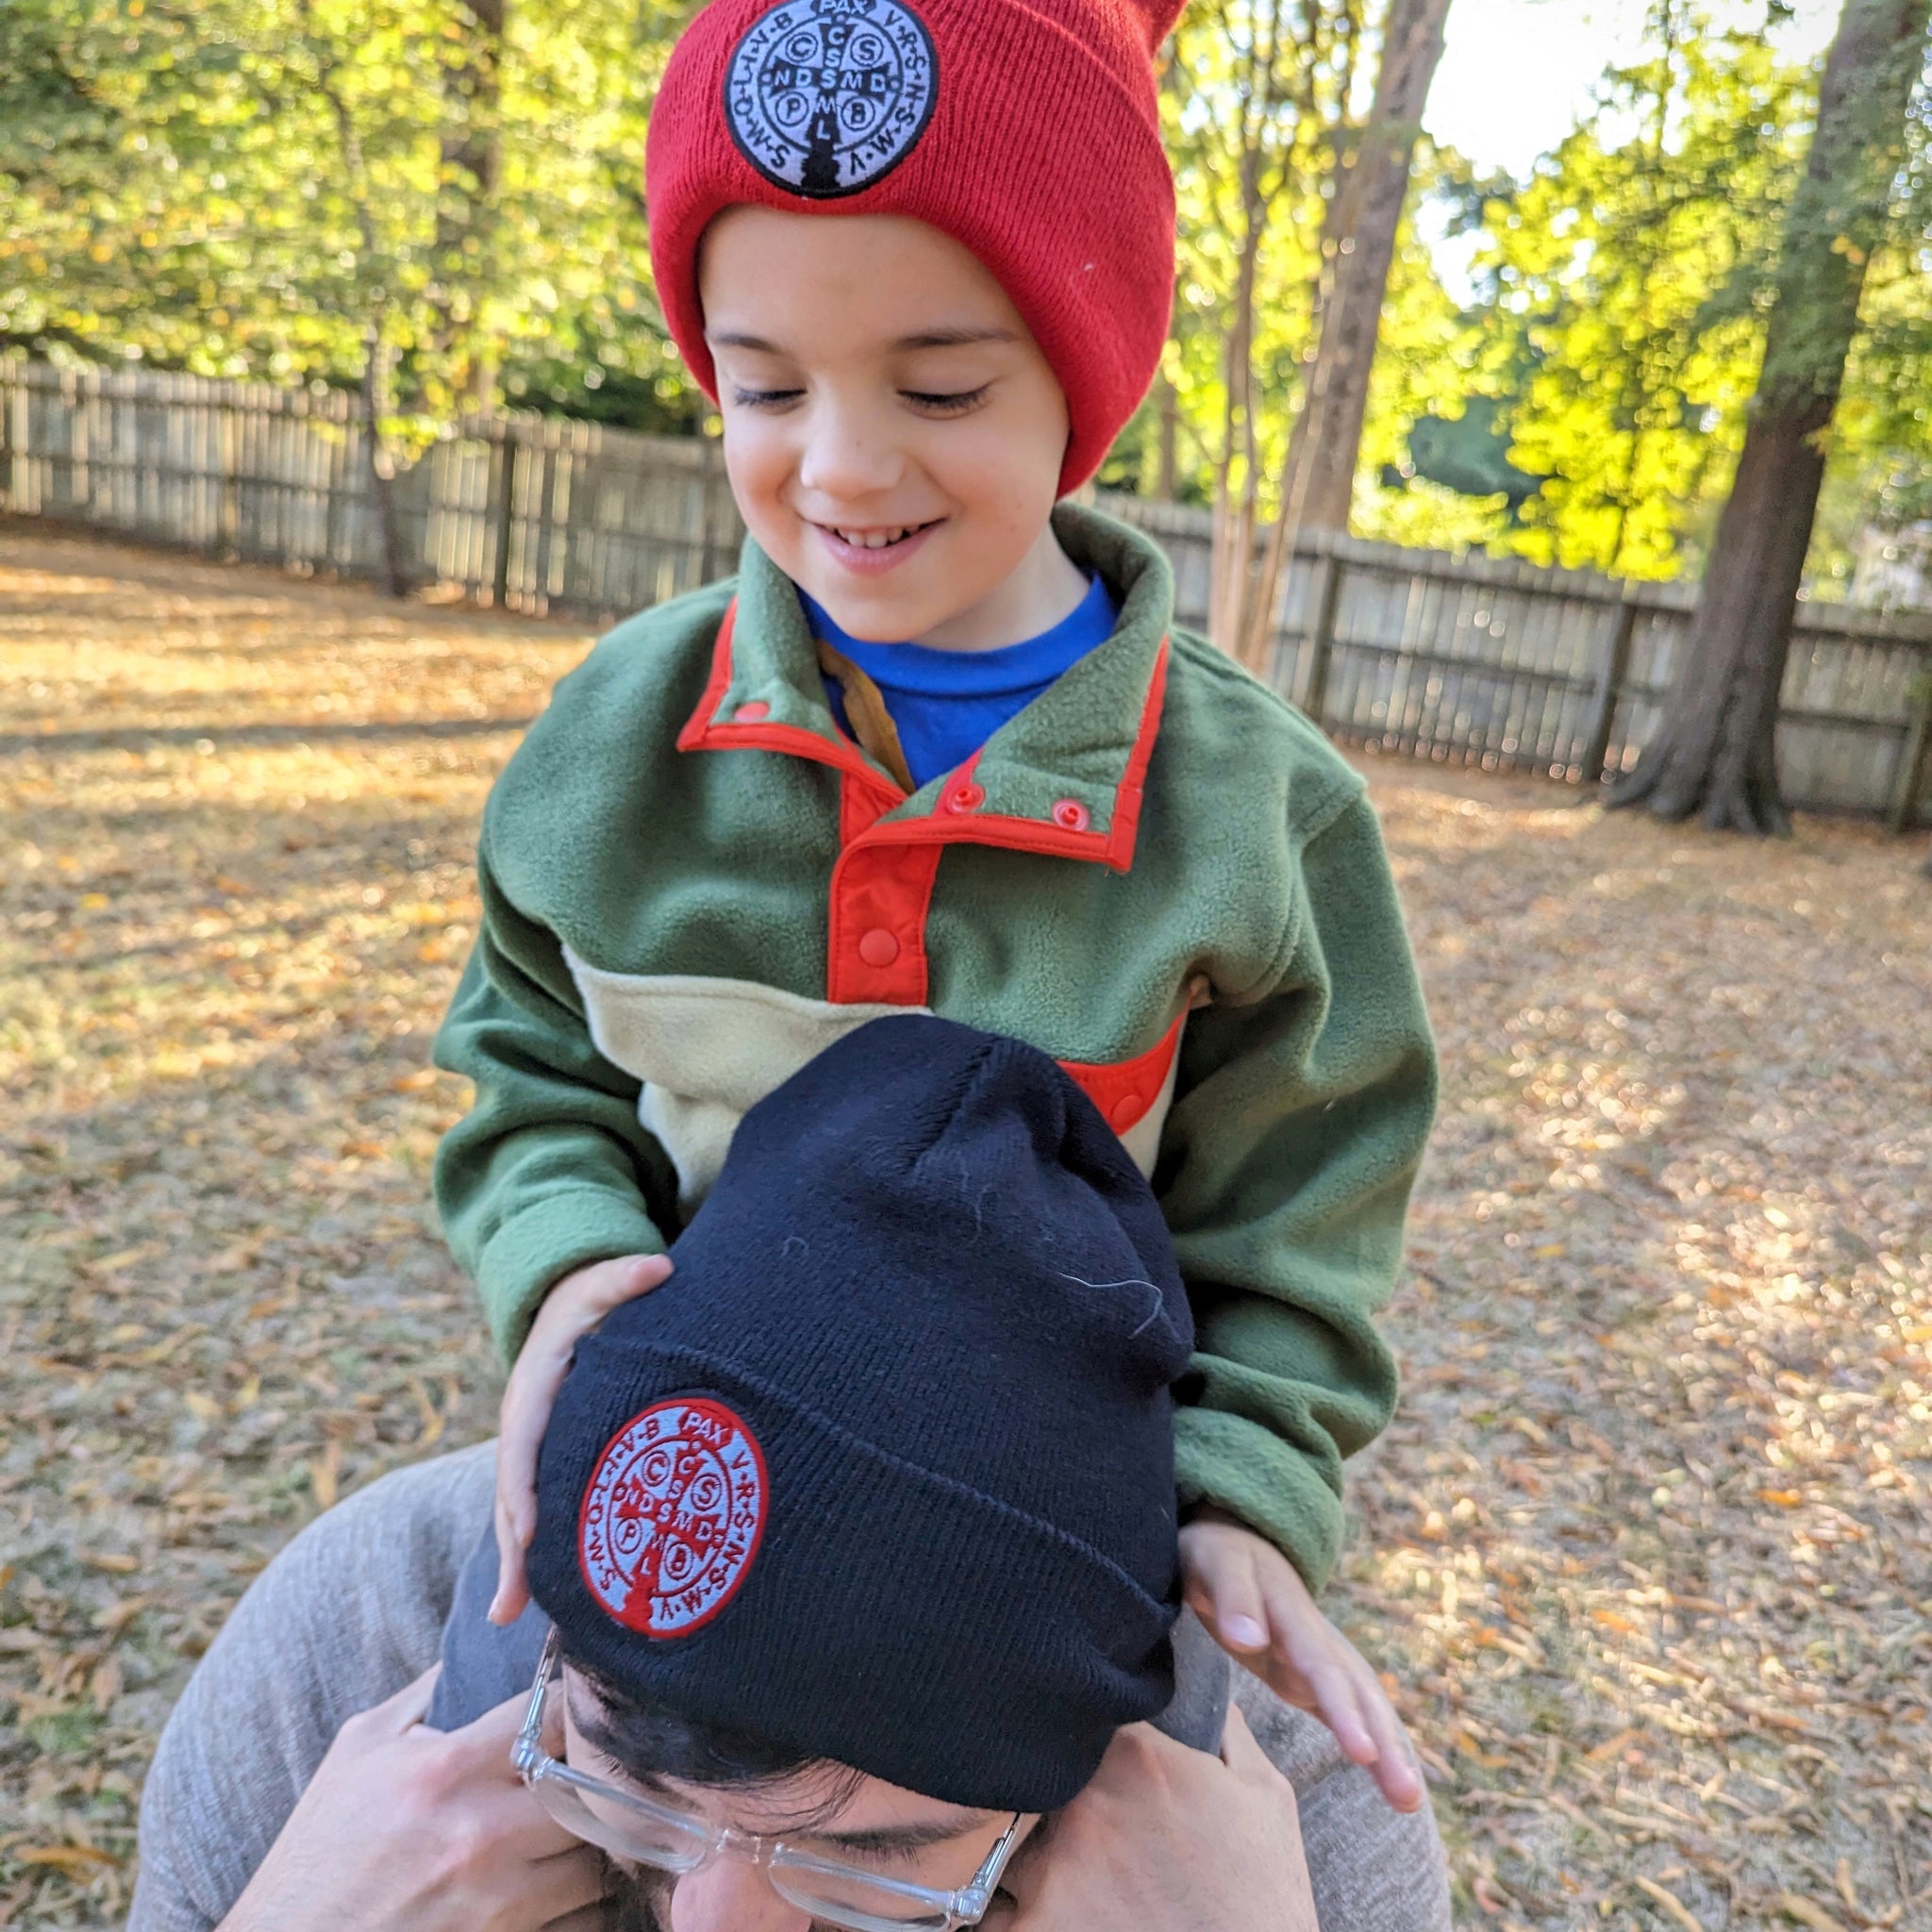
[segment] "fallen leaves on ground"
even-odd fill
[[[1370,764],[1445,1051],[1444,1111],[1413,1224],[1412,1265],[1388,1318],[1407,1371],[1402,1415],[1351,1471],[1354,1538],[1331,1607],[1381,1667],[1428,1756],[1464,1920],[1504,1932],[1573,1926],[1887,1928],[1932,1925],[1932,895],[1906,848],[1863,826],[1807,820],[1789,844],[1755,845],[1609,814],[1554,786],[1391,761]],[[0,535],[0,1924],[97,1928],[125,1916],[141,1776],[173,1697],[247,1580],[315,1510],[395,1465],[488,1434],[497,1382],[470,1293],[442,1251],[427,1205],[427,1161],[462,1092],[426,1067],[427,1042],[475,925],[471,852],[481,799],[524,723],[589,642],[583,634],[63,539],[16,524]]]

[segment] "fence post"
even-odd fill
[[[1345,566],[1341,558],[1331,549],[1323,561],[1323,571],[1316,591],[1309,675],[1301,708],[1319,726],[1324,724],[1336,624]]]
[[[512,423],[498,421],[492,435],[492,504],[494,549],[491,583],[491,608],[501,611],[507,608],[515,509],[519,444]]]
[[[550,582],[555,535],[554,508],[558,440],[554,426],[541,443],[531,446],[530,455],[534,462],[536,484],[535,565],[531,575],[536,614],[547,614],[551,604]]]
[[[1887,816],[1888,828],[1896,835],[1912,831],[1926,774],[1928,752],[1932,752],[1932,662],[1928,662],[1921,681],[1915,710],[1907,729],[1904,753]]]
[[[1616,608],[1597,691],[1593,698],[1588,737],[1581,765],[1581,782],[1587,789],[1600,784],[1604,774],[1618,701],[1626,676],[1640,607],[1626,592]]]
[[[241,555],[239,400],[225,385],[216,403],[215,424],[220,465],[220,489],[218,517],[218,541],[221,553],[231,560]]]

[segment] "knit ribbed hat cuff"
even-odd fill
[[[674,1395],[719,1401],[746,1424],[760,1444],[771,1486],[768,1531],[733,1600],[701,1630],[655,1642],[620,1624],[593,1600],[579,1563],[576,1536],[556,1536],[551,1523],[575,1522],[589,1443],[567,1445],[554,1424],[540,1470],[540,1528],[531,1552],[532,1595],[557,1625],[567,1656],[627,1695],[699,1723],[751,1730],[802,1759],[838,1762],[941,1801],[992,1809],[1050,1812],[1071,1801],[1092,1776],[1117,1726],[1157,1716],[1174,1694],[1169,1634],[1178,1603],[1154,1598],[1107,1557],[1052,1524],[876,1448],[732,1361],[698,1350],[643,1347],[607,1366],[624,1376],[630,1413]]]
[[[920,1513],[926,1519],[956,1516],[959,1511],[985,1512],[985,1533],[1036,1546],[1058,1566],[1071,1561],[1092,1569],[1096,1588],[1122,1591],[1135,1607],[1161,1620],[1172,1619],[1174,1607],[1149,1595],[1124,1568],[1091,1544],[1041,1517],[874,1446],[819,1410],[724,1356],[687,1349],[658,1348],[648,1352],[673,1371],[665,1391],[726,1384],[754,1395],[759,1407],[781,1409],[845,1457],[868,1459],[877,1468],[879,1483],[899,1482],[930,1491],[935,1507]],[[1025,1563],[1029,1558],[1016,1552],[1015,1562]]]

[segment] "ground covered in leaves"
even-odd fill
[[[1445,1049],[1445,1106],[1391,1325],[1408,1371],[1402,1417],[1355,1471],[1356,1534],[1334,1611],[1389,1673],[1429,1760],[1467,1924],[1519,1927],[1932,1926],[1932,893],[1908,851],[1864,827],[1807,821],[1789,844],[1756,846],[1612,815],[1539,783],[1387,763],[1371,768]],[[474,929],[471,841],[488,783],[584,635],[69,541],[18,525],[0,531],[0,1924],[106,1926],[125,1911],[142,1773],[174,1694],[246,1581],[314,1511],[392,1466],[488,1433],[494,1370],[426,1206],[427,1159],[462,1096],[425,1066],[428,1040]]]

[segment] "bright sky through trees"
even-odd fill
[[[1521,177],[1538,157],[1554,149],[1574,127],[1605,67],[1641,59],[1648,0],[1455,0],[1448,19],[1446,50],[1424,115],[1425,128],[1440,143],[1456,148],[1481,170],[1500,168]],[[1807,59],[1829,45],[1841,0],[1796,0],[1794,21],[1774,37],[1780,53]],[[1740,19],[1763,20],[1764,0],[1733,0]]]

